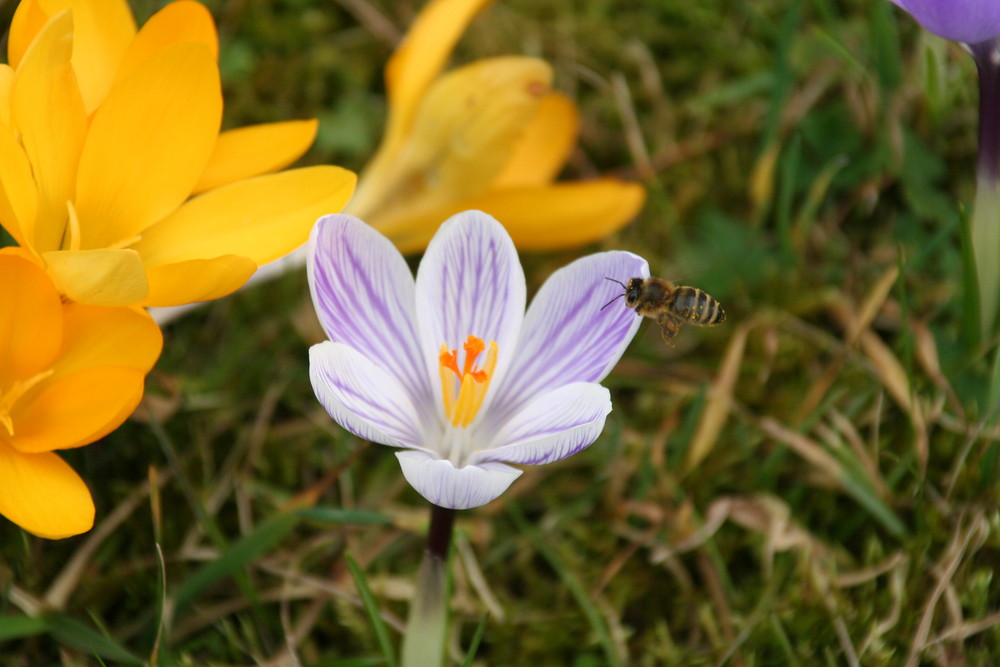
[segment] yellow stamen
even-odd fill
[[[457,426],[466,427],[474,418],[479,406],[475,403],[475,386],[476,382],[474,378],[471,374],[466,374],[462,379],[458,397],[451,420],[453,425]]]
[[[439,359],[439,369],[442,385],[445,414],[450,417],[454,411],[456,397],[455,396],[454,382],[449,371],[459,376],[455,351],[449,352],[446,344],[442,344]]]
[[[31,389],[40,382],[48,378],[54,373],[54,369],[48,369],[48,370],[38,374],[26,380],[16,381],[7,391],[0,394],[0,426],[3,426],[7,433],[10,437],[14,436],[14,425],[11,413],[16,403],[20,399]]]
[[[459,370],[457,349],[449,351],[446,344],[442,344],[439,356],[439,368],[442,385],[442,394],[445,413],[452,425],[466,428],[473,422],[485,399],[497,363],[498,345],[492,340],[488,347],[481,339],[470,335],[463,346],[465,357],[462,371]],[[475,362],[483,351],[487,352],[485,362],[481,368],[477,368]],[[457,396],[455,390],[455,376],[459,381]]]

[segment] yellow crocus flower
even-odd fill
[[[642,186],[608,177],[589,181],[554,182],[572,150],[579,127],[578,111],[570,99],[550,90],[552,71],[545,61],[524,57],[499,57],[480,60],[441,74],[443,66],[469,21],[491,0],[433,0],[423,9],[388,64],[385,73],[388,102],[388,123],[379,150],[360,176],[357,192],[346,211],[363,219],[390,238],[404,252],[422,251],[441,221],[462,210],[481,209],[502,220],[519,248],[542,250],[582,244],[608,235],[636,215],[646,197]]]
[[[143,393],[144,377],[161,353],[162,341],[160,330],[143,309],[126,307],[113,308],[64,302],[52,281],[23,248],[0,249],[0,381],[0,513],[26,530],[43,537],[63,538],[90,530],[95,512],[90,492],[81,478],[54,451],[78,447],[94,442],[118,427],[138,405]]]
[[[353,193],[354,174],[334,166],[319,166],[273,173],[294,161],[311,145],[316,131],[315,120],[270,124],[221,132],[222,98],[217,61],[218,41],[213,19],[203,5],[189,0],[174,2],[155,15],[138,32],[126,0],[22,0],[9,29],[8,65],[0,65],[0,223],[49,275],[65,298],[73,302],[106,306],[168,306],[217,298],[238,289],[261,264],[279,258],[304,242],[316,217],[341,209]]]

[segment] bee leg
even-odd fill
[[[660,314],[657,321],[661,328],[661,332],[663,339],[669,346],[674,347],[673,339],[677,334],[684,319],[668,312]]]

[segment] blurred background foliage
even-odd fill
[[[1000,653],[997,385],[988,361],[997,340],[978,341],[966,316],[960,223],[974,186],[976,102],[974,63],[957,46],[928,35],[885,0],[796,0],[683,2],[500,0],[461,39],[454,61],[511,53],[542,56],[556,68],[556,87],[574,97],[583,112],[582,136],[566,173],[577,178],[609,172],[646,183],[650,198],[638,219],[615,237],[585,250],[626,248],[647,257],[655,275],[703,288],[725,304],[729,321],[717,329],[684,328],[672,349],[647,324],[608,381],[616,404],[605,433],[589,450],[558,464],[530,470],[498,502],[459,515],[455,554],[452,654],[460,665],[481,617],[489,616],[475,665],[991,665]],[[149,379],[146,403],[129,423],[99,444],[65,454],[94,490],[99,524],[89,535],[52,543],[0,523],[0,656],[4,665],[177,664],[386,665],[344,560],[348,553],[362,565],[394,640],[407,607],[426,527],[427,506],[403,481],[394,457],[339,430],[316,403],[308,380],[307,347],[320,339],[303,275],[297,273],[212,304],[169,326],[164,356]],[[377,145],[385,117],[381,68],[421,4],[413,0],[208,0],[220,30],[226,126],[308,117],[321,119],[318,141],[304,161],[360,169]],[[530,291],[582,250],[524,256]],[[140,23],[164,3],[134,0]],[[0,5],[6,26],[15,2]]]

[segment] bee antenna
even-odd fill
[[[627,290],[628,289],[626,285],[620,281],[616,279],[608,277],[605,277],[605,279],[616,283],[620,285],[625,289]]]
[[[622,293],[613,298],[613,299],[603,306],[600,310],[602,311],[613,303],[620,298],[624,297],[625,295],[626,294]]]

